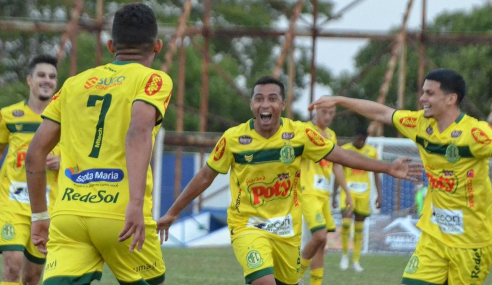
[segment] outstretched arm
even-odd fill
[[[352,207],[352,201],[351,194],[346,184],[346,182],[343,170],[343,166],[339,164],[335,163],[334,162],[333,171],[335,178],[335,186],[333,190],[332,204],[333,208],[337,208],[337,204],[336,199],[338,184],[342,189],[342,191],[344,191],[346,195],[346,201],[345,201],[347,209],[353,208]]]
[[[372,101],[360,99],[356,99],[347,97],[339,96],[334,96],[330,97],[324,96],[310,104],[308,110],[312,110],[319,107],[325,108],[329,108],[335,106],[341,106],[345,108],[353,111],[371,120],[377,121],[383,123],[391,125],[392,123],[392,116],[395,110],[395,109],[379,103]]]
[[[212,169],[206,164],[192,179],[182,192],[178,197],[166,214],[157,221],[157,230],[160,234],[161,244],[165,233],[165,239],[167,242],[168,236],[168,232],[169,228],[172,224],[177,218],[180,212],[198,196],[208,188],[218,174],[217,172]]]
[[[415,163],[406,163],[412,160],[409,158],[400,158],[390,163],[386,163],[379,160],[368,158],[353,151],[349,151],[336,146],[331,153],[326,156],[325,159],[356,169],[386,173],[394,177],[406,179],[412,181],[417,181],[417,178],[422,176],[423,169],[421,164]]]
[[[374,180],[377,192],[376,207],[376,209],[380,209],[382,205],[382,188],[381,183],[380,174],[376,172],[374,172]]]

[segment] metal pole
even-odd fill
[[[104,0],[97,0],[96,13],[97,21],[98,29],[97,27],[97,32],[95,33],[96,41],[96,66],[98,66],[102,64],[103,45],[101,41],[101,33],[103,25],[104,4]]]
[[[419,37],[420,46],[419,49],[419,61],[417,90],[418,90],[416,98],[416,104],[417,110],[421,110],[421,105],[419,99],[420,95],[420,91],[423,85],[423,81],[425,70],[425,53],[426,49],[425,42],[426,17],[426,0],[422,0],[422,10],[421,31]]]
[[[184,42],[184,38],[181,38],[181,44],[179,52],[179,63],[178,70],[179,74],[178,79],[177,117],[176,126],[176,131],[178,134],[182,134],[184,127],[184,96],[185,92],[186,60],[186,48]],[[176,150],[175,159],[175,172],[174,195],[174,199],[177,199],[181,191],[182,186],[181,182],[182,176],[182,164],[183,148],[179,145]]]
[[[316,68],[315,64],[316,54],[316,42],[318,30],[316,25],[318,13],[318,0],[313,0],[313,16],[312,37],[312,45],[311,54],[312,52],[311,60],[310,75],[311,73],[310,92],[310,103],[314,101],[314,89],[316,78]],[[310,120],[312,120],[313,116],[312,112],[310,112]]]

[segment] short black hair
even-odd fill
[[[147,51],[151,51],[157,38],[157,32],[158,32],[156,16],[152,9],[148,6],[142,3],[131,3],[125,5],[116,12],[114,18],[112,28],[112,38],[114,46],[116,50],[124,48],[138,48]]]
[[[38,55],[31,59],[29,63],[29,75],[31,75],[32,77],[35,68],[37,64],[39,64],[44,63],[53,65],[55,68],[56,70],[58,61],[56,57],[50,55],[42,54],[40,55]]]
[[[359,136],[368,137],[369,133],[368,134],[367,128],[363,127],[358,127],[355,132],[355,136]]]
[[[466,94],[467,88],[466,83],[462,75],[454,70],[448,69],[437,69],[428,73],[425,77],[426,80],[432,80],[440,83],[440,88],[443,92],[450,93],[457,93],[457,103],[460,104]]]
[[[253,97],[254,89],[257,85],[259,85],[274,84],[279,86],[281,91],[281,94],[280,94],[283,100],[285,100],[285,87],[283,83],[279,80],[273,77],[269,76],[264,76],[260,78],[255,82],[251,91],[251,98]]]

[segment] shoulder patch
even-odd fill
[[[415,128],[417,125],[417,118],[415,117],[404,117],[399,120],[399,121],[403,126],[411,128]]]
[[[150,96],[155,95],[162,87],[162,79],[160,75],[158,74],[152,74],[149,79],[145,87],[145,93]]]
[[[222,157],[225,151],[226,145],[226,138],[222,138],[217,145],[215,149],[214,159],[215,161],[219,161]]]
[[[478,128],[472,128],[471,133],[473,137],[475,140],[476,141],[481,144],[487,145],[491,143],[491,139],[487,136],[485,132]]]
[[[285,132],[283,133],[282,134],[282,139],[287,140],[291,140],[293,137],[294,139],[295,133],[291,132]]]
[[[242,135],[244,136],[240,136],[238,140],[240,144],[246,145],[251,143],[253,139],[251,138],[253,137],[246,135]]]
[[[313,130],[308,128],[306,128],[306,133],[310,141],[314,144],[318,146],[324,146],[325,144],[323,137]]]
[[[21,117],[25,115],[23,114],[25,114],[23,110],[14,110],[12,113],[13,116],[16,117]]]

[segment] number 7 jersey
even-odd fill
[[[155,107],[160,117],[153,131],[153,143],[171,96],[172,82],[169,76],[163,72],[149,68],[134,62],[115,62],[85,71],[68,79],[57,94],[55,94],[42,116],[61,125],[60,147],[61,153],[61,163],[59,179],[59,193],[52,216],[63,214],[111,218],[124,220],[126,206],[129,200],[129,190],[125,150],[125,139],[131,118],[132,106],[135,101],[142,101]],[[146,191],[144,206],[144,215],[147,223],[152,220],[151,212],[152,204],[151,192],[153,187],[150,164],[147,171]]]

